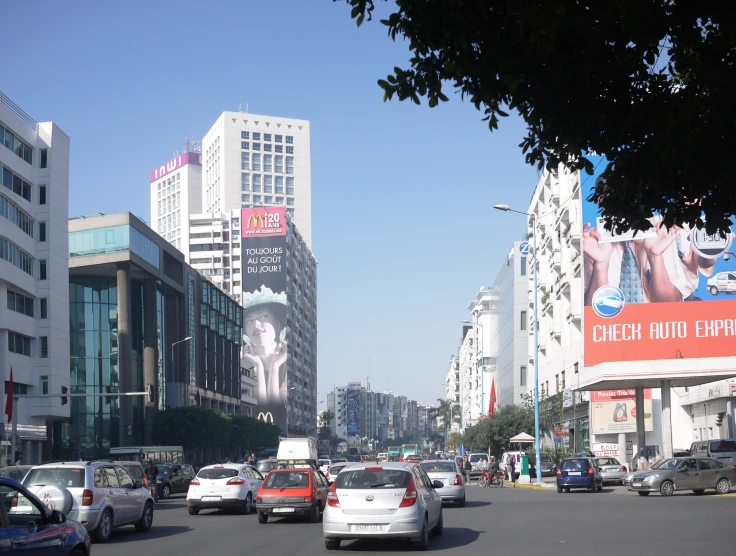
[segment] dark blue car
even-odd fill
[[[39,498],[15,481],[0,477],[0,554],[11,553],[17,556],[90,556],[90,536],[80,523],[68,519],[62,512],[50,510]]]
[[[588,457],[575,457],[562,460],[557,472],[557,493],[568,492],[573,488],[584,488],[594,492],[600,491],[602,487],[602,478],[599,471],[593,459]]]

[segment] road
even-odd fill
[[[431,538],[430,551],[441,551],[451,555],[488,554],[495,556],[559,555],[570,556],[619,556],[630,554],[674,556],[691,553],[733,554],[732,519],[736,512],[736,494],[721,496],[710,494],[698,497],[685,493],[665,499],[653,494],[647,498],[607,488],[602,493],[574,492],[568,494],[511,488],[487,489],[471,486],[468,490],[466,508],[445,506],[445,531],[443,536]],[[255,514],[245,516],[213,511],[204,511],[197,516],[188,515],[183,497],[179,496],[157,504],[152,531],[138,534],[131,526],[115,531],[109,545],[93,545],[93,556],[140,556],[174,554],[178,556],[308,555],[325,554],[321,524],[311,524],[287,519],[270,521],[264,525],[258,524]],[[344,543],[340,551],[332,554],[390,554],[411,551],[410,545],[400,542],[371,542]]]

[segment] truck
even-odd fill
[[[405,444],[401,446],[401,450],[400,459],[401,461],[405,460],[407,456],[414,455],[420,455],[419,444]]]
[[[318,460],[317,440],[312,437],[279,437],[279,445],[277,455],[278,464],[295,465],[307,465],[312,466],[317,464]]]
[[[388,461],[398,461],[400,457],[400,447],[398,446],[389,446],[387,451]]]

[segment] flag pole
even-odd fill
[[[13,396],[12,398],[13,402],[13,417],[12,422],[11,445],[11,450],[10,465],[13,466],[15,465],[15,458],[17,443],[17,410],[16,406],[17,398]]]

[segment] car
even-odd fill
[[[191,465],[181,464],[176,464],[170,465],[158,465],[158,474],[156,478],[156,485],[158,494],[161,499],[167,499],[173,494],[187,493],[189,488],[190,483],[196,475]]]
[[[11,503],[0,508],[0,552],[5,552],[4,547],[8,548],[7,552],[20,555],[29,554],[45,554],[77,556],[88,556],[91,552],[91,540],[88,532],[82,524],[75,520],[69,518],[61,511],[47,507],[41,500],[28,489],[12,479],[0,477],[0,499]]]
[[[714,488],[718,494],[727,494],[731,487],[736,481],[736,468],[711,458],[696,457],[666,459],[656,468],[651,468],[645,471],[636,472],[632,478],[630,489],[636,491],[642,496],[646,496],[653,492],[659,492],[664,496],[671,496],[678,490],[691,490],[697,495],[703,494],[706,489]]]
[[[13,466],[9,466],[0,468],[0,477],[5,478],[11,479],[19,483],[21,483],[23,479],[29,470],[33,468],[33,465],[17,465]]]
[[[603,484],[610,482],[621,483],[623,486],[623,481],[628,472],[627,468],[619,462],[616,458],[608,457],[600,457],[593,460],[596,464],[600,472]]]
[[[726,439],[711,439],[711,440],[696,442],[692,444],[688,455],[704,457],[709,457],[720,461],[726,465],[736,466],[736,440]]]
[[[337,462],[333,464],[325,475],[328,480],[329,481],[334,479],[340,471],[349,465],[352,465],[348,462],[344,461],[342,462]]]
[[[377,460],[380,461],[387,461],[388,459],[388,454],[384,452],[385,453],[378,453],[377,456]]]
[[[540,453],[541,460],[541,464],[542,476],[556,476],[557,472],[557,465],[551,455],[547,453]]]
[[[443,486],[434,488],[440,495],[443,502],[453,502],[458,503],[461,507],[465,506],[466,499],[465,486],[461,471],[454,460],[429,460],[421,462],[420,466],[424,470],[432,481],[438,481],[442,482]]]
[[[444,532],[442,498],[437,490],[445,485],[440,481],[432,481],[420,465],[405,462],[399,463],[387,462],[380,465],[356,465],[342,471],[330,488],[327,507],[323,519],[323,533],[326,549],[331,550],[339,549],[342,540],[363,539],[407,539],[413,542],[415,548],[424,550],[428,549],[430,533],[440,535]]]
[[[297,515],[308,517],[310,522],[314,523],[318,522],[327,502],[328,481],[319,469],[312,469],[307,466],[298,468],[274,469],[269,473],[258,491],[256,500],[259,523],[264,524],[268,522],[269,517],[283,517]]]
[[[331,459],[327,458],[320,458],[319,461],[319,467],[323,474],[326,474],[330,467],[331,467],[332,463]]]
[[[134,480],[140,480],[142,483],[144,488],[148,488],[154,498],[154,501],[157,501],[156,484],[150,484],[142,464],[136,461],[120,461],[119,463],[128,471]]]
[[[267,459],[261,460],[256,463],[255,467],[264,477],[272,470],[277,468],[279,464],[277,458],[269,458]]]
[[[660,460],[651,464],[651,466],[646,469],[640,470],[630,470],[624,477],[622,482],[624,486],[630,487],[631,483],[631,478],[638,473],[640,473],[658,468],[665,460]]]
[[[423,461],[423,460],[422,456],[415,454],[411,454],[407,456],[404,459],[405,462],[415,463],[419,463]]]
[[[361,456],[357,455],[348,455],[347,458],[346,458],[348,462],[355,463],[360,463],[361,461]]]
[[[478,466],[479,462],[483,460],[489,461],[489,456],[485,453],[472,453],[468,455],[468,460],[471,465],[471,470],[470,475],[473,476],[480,475],[481,471]]]
[[[141,480],[134,480],[125,468],[119,462],[107,461],[78,462],[52,463],[35,466],[29,471],[23,481],[23,485],[40,499],[51,509],[59,510],[71,519],[80,522],[90,533],[93,540],[97,542],[108,542],[114,528],[130,525],[134,525],[137,531],[149,531],[153,522],[154,503],[150,491],[143,487]],[[32,511],[30,504],[26,509]]]
[[[597,492],[601,490],[602,486],[602,478],[597,466],[592,458],[586,457],[573,457],[562,460],[558,468],[556,484],[558,493],[567,492],[574,488],[584,488],[588,489],[592,492]]]
[[[500,467],[505,473],[507,480],[512,480],[511,475],[511,466],[510,461],[512,454],[515,459],[515,470],[514,472],[515,476],[513,480],[518,480],[521,470],[521,455],[527,455],[526,452],[520,451],[513,451],[511,452],[504,452],[501,457],[500,463]],[[531,475],[531,470],[532,458],[530,458],[530,477]]]
[[[707,280],[707,287],[711,295],[715,296],[722,292],[729,295],[736,291],[736,273],[732,272],[721,272]]]
[[[189,484],[187,496],[188,515],[198,515],[201,509],[236,509],[243,514],[252,513],[257,494],[263,481],[263,475],[253,466],[246,464],[231,464],[227,464],[206,466],[199,470],[196,477]]]

